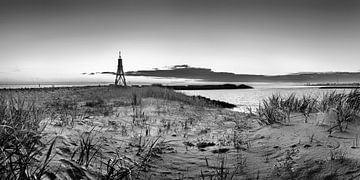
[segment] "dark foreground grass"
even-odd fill
[[[334,91],[325,93],[320,98],[318,97],[306,96],[298,97],[294,94],[287,96],[282,96],[278,94],[273,95],[267,99],[263,100],[263,101],[259,106],[258,112],[260,121],[265,124],[284,123],[287,121],[290,121],[290,113],[299,113],[303,114],[306,123],[309,117],[310,113],[322,112],[327,113],[331,111],[335,112],[337,116],[337,124],[333,127],[330,128],[330,130],[337,128],[342,132],[346,127],[343,126],[355,120],[359,117],[360,111],[360,91],[358,88],[347,93]]]
[[[3,97],[0,97],[0,163],[0,179],[40,179],[41,176],[46,173],[47,166],[54,143],[51,143],[48,153],[42,157],[42,153],[46,147],[44,143],[41,140],[41,133],[40,122],[43,118],[43,111],[35,107],[34,102],[27,102],[19,98],[13,98],[7,99]]]

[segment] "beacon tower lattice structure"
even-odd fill
[[[125,76],[125,74],[123,70],[122,60],[121,55],[121,51],[119,51],[118,66],[116,75],[115,84],[116,85],[120,85],[121,82],[123,86],[127,86]]]

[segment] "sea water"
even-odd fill
[[[327,92],[334,91],[334,89],[320,89],[319,87],[309,86],[305,86],[297,84],[281,83],[273,84],[275,83],[265,83],[263,84],[249,84],[255,88],[251,89],[215,90],[183,90],[179,91],[189,95],[198,95],[210,98],[210,99],[223,101],[237,105],[237,106],[234,110],[245,112],[250,108],[253,110],[255,110],[263,100],[273,95],[274,94],[278,94],[282,96],[287,96],[293,93],[295,93],[296,96],[301,97],[304,95],[308,96],[309,95],[313,97],[320,98]],[[336,92],[347,92],[351,90],[337,89]]]

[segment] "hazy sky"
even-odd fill
[[[35,81],[76,79],[83,78],[82,72],[115,71],[116,65],[117,51],[121,50],[123,55],[125,71],[148,69],[179,64],[188,64],[192,66],[211,68],[217,71],[225,71],[243,74],[282,74],[309,71],[360,71],[360,0],[142,0],[8,0],[0,0],[0,81],[26,80]]]

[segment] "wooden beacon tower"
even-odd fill
[[[125,76],[125,74],[123,70],[122,60],[121,55],[121,51],[119,51],[118,65],[117,70],[116,76],[115,83],[116,86],[120,84],[121,82],[123,86],[127,86]]]

